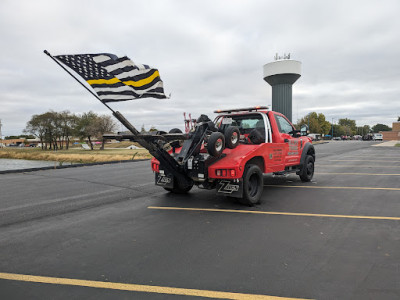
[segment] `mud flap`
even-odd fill
[[[159,173],[155,173],[155,184],[163,187],[172,189],[174,186],[174,178],[172,174]]]
[[[222,195],[238,198],[242,198],[243,196],[243,181],[239,181],[229,180],[222,180],[217,184],[216,191],[217,189],[217,194]]]

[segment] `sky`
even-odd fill
[[[1,0],[0,5],[0,115],[3,136],[21,134],[32,115],[53,111],[68,111],[78,114],[90,111],[100,114],[111,114],[107,109],[42,52],[46,49],[52,54],[112,53],[121,56],[127,55],[135,62],[152,66],[159,70],[166,94],[172,94],[168,100],[149,99],[112,103],[113,109],[121,111],[133,125],[140,129],[143,124],[147,130],[152,126],[163,130],[184,126],[183,112],[191,113],[196,119],[202,113],[214,119],[216,109],[271,105],[272,89],[263,79],[263,65],[273,61],[275,54],[291,54],[291,58],[302,62],[302,76],[293,86],[293,122],[312,112],[323,113],[328,121],[336,123],[341,118],[355,119],[358,126],[381,123],[391,126],[400,114],[400,0],[371,1],[367,0],[303,1],[209,0],[87,1]]]

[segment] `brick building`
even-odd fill
[[[10,144],[17,145],[24,143],[25,139],[9,139],[5,140],[0,140],[0,143],[4,145],[5,146],[9,146]]]
[[[383,136],[383,140],[386,141],[395,140],[399,140],[400,142],[400,122],[394,122],[392,127],[392,131],[384,131],[380,132]]]

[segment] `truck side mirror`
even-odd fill
[[[307,125],[302,125],[304,126],[301,126],[300,130],[301,136],[307,136],[309,133],[309,129]]]
[[[302,135],[301,134],[300,130],[294,130],[290,132],[294,138],[298,138]]]

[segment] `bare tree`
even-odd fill
[[[96,134],[98,138],[102,138],[102,144],[100,148],[100,150],[104,150],[105,139],[101,137],[106,133],[110,133],[114,132],[117,128],[117,124],[116,123],[112,117],[108,115],[102,115],[98,117],[97,118],[93,125],[95,127],[94,131],[96,131]]]
[[[96,128],[94,125],[95,122],[98,117],[98,115],[91,111],[87,112],[89,113],[85,113],[81,116],[78,119],[76,130],[76,134],[82,139],[88,138],[87,139],[89,146],[90,144],[91,150],[93,150],[93,145],[91,139],[92,137],[96,136],[97,132],[96,133]]]

